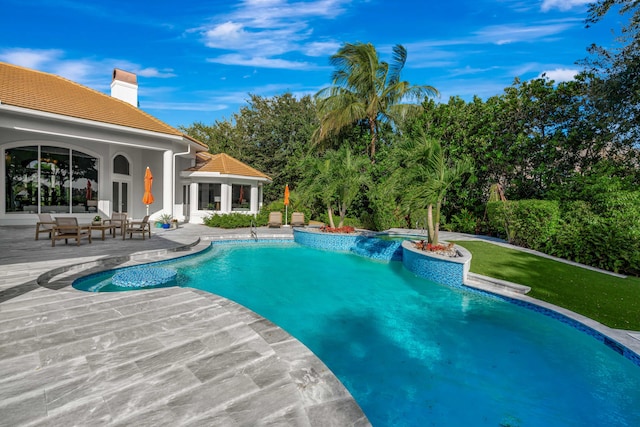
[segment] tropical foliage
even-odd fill
[[[486,99],[451,97],[447,102],[435,103],[430,97],[438,92],[429,85],[412,85],[399,77],[408,56],[403,46],[395,46],[391,62],[382,61],[372,44],[346,44],[330,59],[335,67],[331,85],[312,97],[295,98],[291,93],[268,98],[251,95],[247,105],[229,120],[215,122],[211,127],[196,123],[182,130],[207,143],[212,152],[224,151],[272,176],[273,184],[265,187],[265,201],[271,210],[282,208],[282,194],[286,182],[296,195],[297,211],[304,210],[306,218],[327,222],[332,229],[346,224],[381,230],[396,227],[428,227],[431,243],[437,242],[440,224],[450,230],[504,235],[519,244],[600,267],[640,275],[640,231],[637,226],[640,178],[638,139],[638,116],[640,96],[634,71],[640,67],[638,43],[639,1],[599,0],[590,7],[590,24],[596,24],[614,6],[632,18],[622,31],[619,47],[613,50],[591,47],[592,58],[583,62],[585,69],[569,82],[555,82],[544,76],[524,82],[517,78],[503,93]],[[487,207],[492,187],[500,189],[504,217],[496,225],[497,209]],[[405,103],[417,99],[421,104]]]
[[[336,69],[333,74],[332,85],[316,93],[320,124],[314,135],[315,141],[322,141],[355,124],[362,124],[368,128],[370,137],[369,152],[370,159],[374,163],[376,156],[376,145],[379,138],[380,128],[383,124],[399,125],[410,115],[419,113],[421,109],[419,104],[405,103],[412,100],[420,103],[425,97],[439,94],[434,87],[426,85],[412,85],[406,81],[402,81],[400,76],[407,59],[407,50],[401,45],[393,46],[393,60],[391,64],[380,60],[375,47],[369,43],[345,43],[331,59],[331,63]]]

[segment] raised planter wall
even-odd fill
[[[357,234],[334,234],[308,230],[294,229],[294,241],[302,245],[318,249],[347,252],[353,252],[359,255],[384,261],[401,260],[405,268],[419,276],[443,284],[454,286],[459,286],[463,285],[470,267],[471,255],[465,248],[455,247],[462,257],[452,258],[415,249],[411,241],[387,241]]]
[[[349,252],[356,244],[357,239],[362,236],[354,234],[336,234],[302,230],[298,229],[294,229],[294,241],[302,245],[318,249]]]
[[[417,275],[435,282],[452,286],[462,286],[469,271],[471,259],[471,253],[463,248],[456,246],[456,250],[463,256],[455,258],[448,257],[416,249],[410,241],[405,241],[402,243],[403,253],[402,261],[405,268]]]

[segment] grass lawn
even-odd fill
[[[506,248],[486,242],[470,241],[455,241],[472,253],[471,272],[529,286],[531,290],[527,295],[565,308],[593,319],[612,328],[640,331],[640,278],[630,277],[624,279],[551,260],[524,252]]]

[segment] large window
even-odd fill
[[[198,210],[208,210],[219,211],[221,208],[221,184],[202,183],[198,185]]]
[[[5,209],[7,213],[76,213],[93,212],[97,209],[98,191],[98,159],[81,152],[64,148],[49,146],[29,146],[9,149],[5,150],[6,184],[6,194]]]
[[[251,185],[246,185],[232,184],[232,211],[250,211]]]

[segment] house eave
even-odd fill
[[[264,177],[252,176],[229,174],[225,174],[218,172],[187,171],[181,171],[180,176],[183,178],[208,178],[231,179],[235,179],[250,180],[268,183],[273,182],[269,179]]]
[[[91,120],[84,119],[53,113],[36,110],[4,104],[0,103],[0,112],[6,112],[34,118],[57,121],[58,122],[84,126],[101,129],[107,131],[114,131],[155,138],[160,138],[187,144],[194,143],[181,134],[171,134],[152,131]]]

